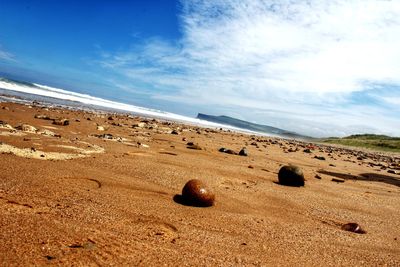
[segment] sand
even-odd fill
[[[400,266],[400,174],[400,156],[357,151],[325,146],[311,146],[311,153],[302,152],[310,144],[274,138],[253,136],[212,129],[206,129],[174,123],[152,120],[123,115],[110,115],[98,113],[6,103],[0,103],[0,120],[13,127],[0,127],[0,266],[54,265],[94,266],[98,265],[135,266],[387,266]],[[174,201],[174,196],[181,193],[182,188],[189,179],[201,179],[214,191],[216,198],[215,206],[206,208],[186,206]],[[280,166],[294,164],[301,167],[306,178],[305,187],[279,186],[277,176]],[[342,230],[342,224],[357,222],[368,233],[359,234]],[[55,125],[49,120],[33,118],[37,113],[53,118],[66,118],[71,123],[67,126]],[[218,152],[221,146],[238,152],[243,147],[247,147],[248,157]],[[24,132],[15,128],[23,123],[32,126],[38,131]],[[189,141],[198,144],[203,150],[186,148]],[[57,135],[42,134],[46,128]],[[332,178],[345,181],[335,183]],[[174,128],[178,134],[170,134]],[[321,161],[314,156],[326,158]]]

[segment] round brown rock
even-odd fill
[[[288,166],[283,166],[279,171],[278,175],[279,183],[283,185],[301,187],[299,186],[304,186],[304,176],[302,170],[298,166],[290,165],[286,165]]]
[[[213,205],[215,200],[215,196],[213,192],[201,181],[197,179],[193,179],[188,181],[185,185],[182,190],[182,196],[185,203],[192,206],[203,207],[208,207]]]

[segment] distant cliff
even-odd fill
[[[247,130],[254,131],[261,133],[278,135],[282,137],[289,138],[310,139],[310,137],[304,136],[299,134],[274,127],[266,125],[257,124],[234,118],[227,116],[216,116],[198,113],[197,118],[203,120],[209,121],[236,127]]]

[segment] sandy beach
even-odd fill
[[[123,114],[110,114],[0,102],[0,266],[65,265],[86,266],[400,266],[400,155],[376,153],[276,138],[247,135],[219,129],[209,129]],[[176,200],[186,182],[191,179],[201,179],[215,194],[215,204],[211,207],[194,207],[185,205]],[[284,186],[278,183],[278,173],[281,167],[290,164],[297,165],[302,169],[305,179],[305,187]],[[343,230],[345,223],[358,223],[366,233],[362,234]],[[246,147],[248,155],[244,156],[219,152],[222,147],[237,152]]]

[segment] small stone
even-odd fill
[[[312,151],[308,148],[307,148],[302,151],[305,153],[312,153]]]
[[[187,148],[190,149],[198,150],[202,150],[202,149],[198,144],[194,144],[192,145],[188,145]]]
[[[172,130],[171,134],[175,135],[179,135],[179,132],[175,130]]]
[[[326,160],[325,157],[321,156],[315,156],[313,157],[319,160]]]
[[[347,224],[343,224],[341,228],[343,230],[352,232],[360,234],[364,234],[367,232],[361,228],[359,224],[355,223],[345,223]]]
[[[334,182],[343,183],[346,181],[344,179],[336,178],[332,178],[333,183]]]
[[[315,177],[317,179],[322,179],[322,177],[320,175],[316,174]]]
[[[202,207],[206,207],[213,206],[214,204],[215,198],[215,194],[207,187],[205,183],[197,179],[192,179],[186,183],[182,190],[182,196],[186,204],[193,206]]]
[[[240,156],[248,156],[248,153],[246,148],[242,148],[239,153]]]
[[[58,125],[65,126],[69,125],[69,120],[67,119],[54,119],[53,122],[53,124]]]
[[[30,132],[34,133],[38,130],[35,127],[27,124],[24,124],[17,126],[16,129],[19,130],[26,132]]]
[[[304,175],[300,167],[292,165],[287,165],[282,167],[279,171],[278,175],[279,183],[283,185],[301,187],[299,186],[304,186]]]
[[[392,174],[396,174],[396,171],[394,170],[389,169],[387,172]]]
[[[102,126],[97,126],[97,130],[100,131],[105,131],[105,128]]]
[[[35,116],[34,114],[34,118],[39,119],[47,120],[51,120],[51,118],[47,115],[40,114],[36,114]]]

